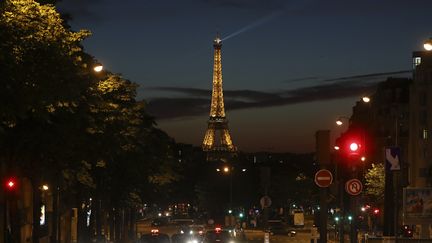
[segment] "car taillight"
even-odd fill
[[[151,233],[154,235],[157,235],[159,232],[159,230],[157,229],[151,229]]]

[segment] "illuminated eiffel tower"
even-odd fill
[[[221,52],[222,43],[220,38],[217,36],[213,43],[214,49],[213,83],[212,92],[210,115],[208,122],[208,126],[202,146],[203,151],[209,152],[207,158],[209,160],[226,158],[227,155],[233,155],[237,149],[233,144],[228,127],[228,120],[226,120],[223,96],[222,79]]]

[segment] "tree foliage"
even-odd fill
[[[33,0],[4,0],[0,5],[0,74],[0,159],[10,167],[17,168],[23,176],[29,176],[59,184],[70,195],[87,197],[99,190],[106,190],[106,197],[117,197],[121,199],[118,203],[124,205],[138,202],[158,187],[176,180],[176,175],[172,167],[172,145],[174,141],[156,127],[153,119],[147,114],[145,101],[136,101],[136,84],[108,71],[96,74],[91,68],[96,62],[92,56],[84,52],[80,42],[90,35],[89,31],[83,30],[75,32],[70,30],[54,7],[44,0],[42,5]]]
[[[365,176],[366,183],[365,184],[366,187],[365,194],[376,200],[380,200],[382,199],[384,194],[385,176],[385,172],[384,165],[382,164],[372,164],[372,168],[368,170],[367,174]]]

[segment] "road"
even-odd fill
[[[310,230],[306,229],[297,230],[297,234],[293,237],[282,235],[270,235],[270,243],[274,242],[275,243],[310,243],[311,237]],[[245,230],[246,240],[240,241],[238,242],[259,243],[264,243],[264,232],[260,230]],[[139,221],[137,224],[137,232],[139,236],[145,233],[150,233],[151,229],[155,227],[150,227],[150,221]],[[171,235],[175,233],[178,233],[180,229],[179,226],[173,225],[168,225],[166,226],[158,227],[159,231],[166,234]],[[336,242],[333,240],[328,240],[329,243]]]

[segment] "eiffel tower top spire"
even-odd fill
[[[233,144],[231,138],[228,127],[228,122],[226,118],[225,111],[223,95],[222,80],[221,50],[222,45],[222,41],[217,34],[213,42],[214,52],[213,77],[212,88],[212,94],[210,112],[210,116],[208,122],[208,127],[204,139],[202,146],[204,151],[213,152],[225,152],[232,153],[237,150]]]

